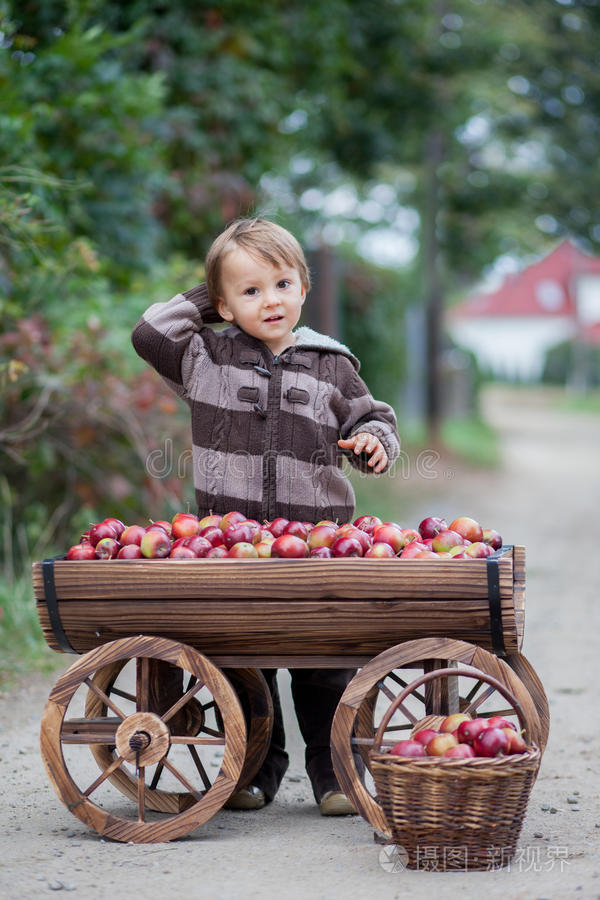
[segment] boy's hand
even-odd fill
[[[370,457],[367,464],[371,467],[374,467],[374,472],[379,473],[385,468],[388,462],[388,457],[382,443],[376,436],[369,433],[357,433],[349,438],[338,440],[338,445],[344,449],[351,449],[357,455],[365,451]]]

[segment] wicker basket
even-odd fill
[[[477,670],[462,668],[449,668],[430,672],[409,684],[393,701],[380,724],[370,753],[371,769],[377,790],[377,798],[383,810],[392,837],[407,868],[443,871],[452,870],[487,870],[505,866],[515,853],[530,793],[539,769],[541,754],[537,747],[531,745],[525,753],[501,757],[459,759],[435,757],[404,758],[380,751],[382,737],[393,714],[411,692],[424,683],[440,677],[468,676],[490,684],[510,702],[527,737],[529,729],[522,707],[508,689],[494,678]]]

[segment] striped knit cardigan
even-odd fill
[[[194,485],[199,514],[237,510],[261,522],[282,516],[291,520],[316,521],[323,519],[347,521],[354,515],[355,494],[341,467],[344,457],[363,472],[372,472],[366,455],[343,452],[336,441],[362,431],[374,434],[382,441],[389,459],[388,468],[400,452],[394,411],[388,405],[374,400],[358,374],[359,362],[345,346],[304,326],[295,331],[296,343],[275,357],[266,345],[235,326],[216,331],[206,325],[222,321],[209,300],[205,284],[148,308],[131,335],[135,349],[189,405],[191,413]]]

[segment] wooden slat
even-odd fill
[[[385,599],[423,598],[462,599],[487,597],[486,560],[383,560],[358,558],[321,560],[223,560],[211,559],[183,560],[57,561],[54,566],[57,595],[60,599],[116,599],[121,598],[221,600],[229,599],[296,600],[326,598],[353,600],[372,598]],[[512,557],[499,559],[501,596],[508,599],[513,593]],[[34,592],[37,599],[45,598],[40,563],[33,563]]]
[[[155,634],[188,644],[209,656],[246,654],[287,655],[329,655],[372,656],[394,644],[419,637],[444,636],[491,647],[487,601],[412,600],[402,601],[355,601],[351,605],[342,600],[289,602],[231,601],[227,603],[183,601],[146,601],[74,600],[58,603],[64,630],[75,649],[80,653],[117,638],[142,634]],[[507,605],[503,610],[505,642],[509,653],[518,649],[513,610]],[[51,647],[56,647],[44,603],[39,605],[39,616],[46,639]]]

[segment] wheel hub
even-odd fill
[[[116,734],[116,746],[119,753],[126,761],[141,766],[148,766],[159,762],[169,749],[170,741],[170,732],[168,727],[159,716],[153,713],[133,713],[125,719],[118,728]]]

